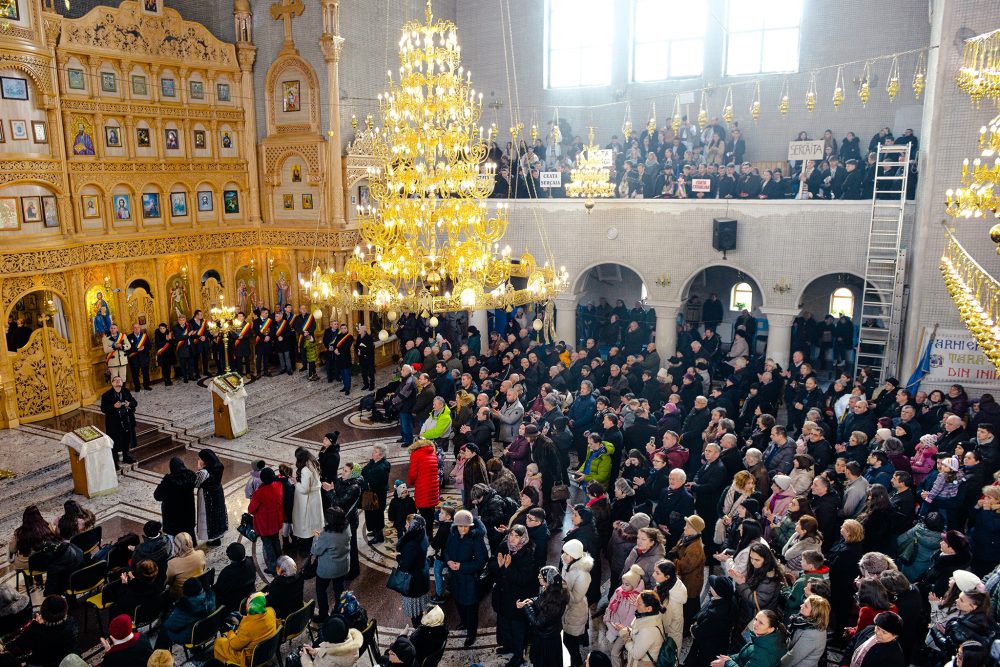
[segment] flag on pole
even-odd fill
[[[923,378],[930,372],[931,353],[936,336],[937,328],[936,324],[923,348],[921,350],[918,362],[906,385],[906,389],[912,394],[917,391]]]

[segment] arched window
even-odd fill
[[[644,283],[643,283],[641,287],[641,291],[640,300],[644,302],[647,298],[648,296],[648,292],[646,287]]]
[[[753,299],[753,289],[747,282],[741,282],[734,285],[732,289],[730,303],[730,310],[737,311],[744,309],[751,310]]]
[[[835,290],[831,295],[830,308],[830,313],[836,316],[845,315],[849,317],[853,317],[855,297],[853,292],[848,288],[842,287]]]

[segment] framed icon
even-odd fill
[[[4,128],[2,120],[0,120],[0,143],[6,143],[6,140]]]
[[[148,89],[146,76],[142,75],[132,75],[131,77],[132,95],[143,96],[148,95]]]
[[[0,197],[0,231],[8,231],[19,230],[21,227],[20,208],[20,204],[17,197]]]
[[[82,216],[86,219],[91,219],[100,217],[99,200],[99,196],[95,195],[81,195],[82,211]]]
[[[225,83],[217,83],[217,100],[221,102],[229,102],[231,99],[231,89],[229,84]]]
[[[156,14],[160,14],[160,0],[143,0],[143,11],[147,13]]]
[[[233,148],[233,140],[232,133],[228,131],[223,131],[221,134],[221,145],[223,149],[229,149]]]
[[[214,193],[211,191],[199,191],[197,194],[197,206],[199,212],[210,212],[214,210]]]
[[[301,197],[302,205],[302,210],[313,210],[313,195],[309,193],[303,193]]]
[[[143,218],[146,219],[157,219],[161,218],[160,201],[160,195],[157,193],[145,193],[141,195]]]
[[[0,93],[4,99],[21,100],[28,100],[28,88],[26,79],[13,77],[0,77]]]
[[[141,148],[146,148],[151,147],[151,137],[149,128],[136,128],[137,140],[137,146]]]
[[[80,69],[67,69],[67,84],[69,89],[78,90],[85,90],[85,78],[84,71]]]
[[[291,179],[293,183],[298,183],[302,181],[302,175],[301,166],[297,164],[292,166],[291,175]]]
[[[294,194],[283,194],[283,210],[294,210]]]
[[[358,187],[358,197],[359,203],[362,207],[367,209],[370,205],[369,187],[363,185]]]
[[[205,149],[207,145],[206,134],[205,130],[193,130],[194,148],[197,149]]]
[[[178,130],[170,128],[165,130],[165,147],[169,150],[179,150],[179,139]]]
[[[55,196],[48,195],[42,197],[42,202],[44,225],[47,228],[54,228],[59,226],[58,209],[57,200]]]
[[[117,80],[114,72],[101,72],[101,88],[102,92],[111,93],[117,93]]]
[[[27,223],[38,222],[42,221],[41,197],[37,196],[25,196],[21,198],[22,220]]]
[[[0,18],[9,20],[18,21],[19,19],[19,13],[18,0],[13,0],[7,8],[0,12]]]
[[[122,147],[121,127],[116,126],[105,126],[106,146],[114,148],[118,148]]]
[[[282,83],[282,104],[284,112],[296,112],[301,110],[300,85],[300,81],[287,81]]]
[[[113,203],[115,214],[115,219],[121,221],[126,221],[131,220],[132,216],[131,211],[131,202],[130,195],[121,194],[113,196]]]
[[[161,97],[173,98],[176,97],[176,84],[175,79],[169,78],[161,78]]]
[[[199,100],[204,99],[204,83],[200,81],[189,81],[189,92],[191,99],[195,99]]]
[[[234,190],[224,190],[224,212],[227,214],[232,214],[239,213],[239,206],[238,191]]]
[[[26,140],[29,138],[27,126],[27,122],[24,120],[10,120],[11,130],[11,135],[13,140]]]
[[[71,126],[76,126],[76,133],[72,142],[72,151],[74,156],[95,156],[94,135],[94,129],[87,117],[79,116],[73,119]]]
[[[171,214],[174,217],[186,217],[188,214],[186,192],[174,192],[170,194]]]
[[[47,125],[45,121],[31,121],[32,135],[34,142],[38,144],[48,144]]]

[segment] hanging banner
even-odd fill
[[[540,172],[539,177],[540,187],[546,188],[547,187],[557,187],[561,186],[561,173],[557,171],[552,172]]]
[[[788,155],[787,160],[818,160],[823,158],[824,152],[824,141],[820,140],[818,141],[795,141],[789,142]]]
[[[939,328],[931,352],[929,373],[922,380],[922,384],[937,385],[960,384],[967,388],[972,387],[979,388],[1000,389],[1000,379],[996,368],[983,352],[971,334],[966,329],[943,329]]]

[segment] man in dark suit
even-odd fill
[[[134,388],[137,393],[143,388],[151,391],[149,371],[151,342],[148,335],[142,331],[140,326],[137,322],[132,328],[132,333],[127,336],[130,346],[128,353],[128,364]],[[143,381],[140,387],[140,373]]]
[[[368,331],[366,325],[358,325],[358,335],[354,343],[354,346],[360,368],[363,384],[363,390],[375,390],[375,351],[374,340],[372,336]]]
[[[842,194],[841,199],[850,200],[861,200],[863,197],[863,186],[864,174],[857,167],[857,160],[850,159],[845,162],[845,177],[842,186]]]
[[[101,409],[105,417],[105,431],[113,443],[113,453],[116,468],[119,468],[119,454],[122,462],[128,464],[135,463],[135,459],[130,456],[129,451],[135,445],[136,437],[135,409],[138,402],[124,385],[124,380],[116,375],[112,380],[112,387],[101,396]]]
[[[837,157],[831,156],[829,160],[830,171],[827,177],[829,180],[829,189],[834,199],[844,199],[844,183],[846,179],[846,169],[841,166]]]
[[[718,515],[719,500],[726,484],[726,469],[723,463],[719,460],[721,453],[719,445],[714,443],[705,444],[704,455],[706,463],[699,468],[694,477],[694,481],[688,484],[688,488],[695,497],[695,505],[696,513],[705,520],[706,525],[715,525]],[[710,546],[706,545],[706,553]]]

